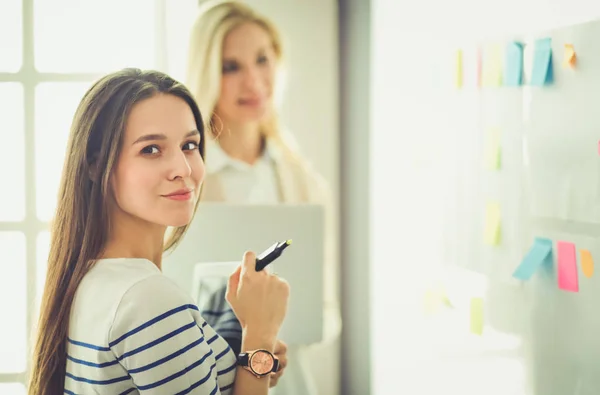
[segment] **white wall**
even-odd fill
[[[372,42],[371,173],[371,302],[371,393],[379,395],[396,394],[430,394],[424,388],[436,381],[434,371],[425,363],[432,345],[423,343],[425,337],[418,323],[422,289],[436,265],[443,260],[444,207],[456,187],[452,182],[452,168],[447,165],[448,150],[455,149],[452,139],[444,129],[443,118],[452,115],[445,112],[444,98],[436,88],[437,81],[431,78],[434,65],[441,62],[440,48],[462,42],[479,40],[507,33],[519,33],[567,25],[600,17],[600,3],[558,0],[503,1],[465,0],[454,1],[434,0],[414,2],[390,0],[372,0]],[[458,383],[456,388],[465,388],[468,382]]]

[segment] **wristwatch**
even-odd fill
[[[247,370],[258,378],[264,377],[270,374],[278,371],[279,365],[279,359],[267,350],[261,349],[256,349],[258,350],[249,351],[245,353],[240,353],[238,359],[237,365]]]

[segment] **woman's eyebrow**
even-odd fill
[[[147,134],[149,135],[144,135],[138,138],[133,144],[134,145],[143,142],[161,140],[166,140],[167,136],[164,134]],[[198,130],[194,129],[186,134],[185,138],[191,137],[200,134]]]

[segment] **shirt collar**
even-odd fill
[[[248,166],[248,165],[236,159],[231,157],[223,150],[215,139],[207,138],[206,141],[206,158],[205,165],[207,173],[210,174],[216,173],[228,167],[233,167]],[[282,158],[281,150],[269,139],[267,139],[265,149],[263,155],[260,159],[263,160],[272,160],[277,164]]]

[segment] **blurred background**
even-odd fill
[[[470,237],[457,219],[470,213],[457,208],[462,186],[457,158],[470,149],[456,134],[474,112],[480,97],[464,95],[458,101],[451,87],[452,49],[502,37],[532,34],[599,18],[600,4],[579,0],[504,0],[411,1],[393,0],[255,0],[246,1],[279,25],[286,45],[286,75],[280,118],[303,153],[333,188],[340,236],[342,320],[341,393],[345,395],[386,394],[560,394],[539,384],[563,367],[570,372],[561,394],[591,394],[600,389],[587,381],[593,374],[581,360],[575,365],[538,368],[521,322],[501,317],[528,314],[523,308],[524,288],[500,282],[480,271],[449,268],[453,241]],[[24,394],[31,332],[44,279],[49,238],[46,229],[53,212],[69,126],[77,104],[88,87],[99,75],[127,66],[162,70],[183,81],[185,74],[188,37],[199,2],[195,0],[1,0],[0,5],[0,163],[0,305],[0,395]],[[484,335],[473,333],[472,296],[487,297]],[[569,359],[557,352],[549,358]],[[561,341],[551,334],[548,343]],[[441,293],[444,303],[435,302]]]

